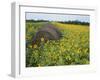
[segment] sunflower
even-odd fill
[[[35,43],[33,47],[36,48],[37,48],[37,45]]]
[[[42,43],[44,40],[43,36],[41,39]]]

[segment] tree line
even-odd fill
[[[68,20],[70,21],[54,21],[52,22],[57,22],[67,24],[71,24],[84,25],[90,25],[90,23],[88,22],[84,22],[76,20],[72,21]],[[26,20],[26,22],[51,22],[53,21],[45,20]]]

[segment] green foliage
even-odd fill
[[[26,42],[28,42],[28,45],[26,49],[26,66],[29,67],[46,66],[50,66],[67,65],[74,65],[81,64],[79,65],[84,64],[89,64],[89,27],[73,25],[67,24],[65,24],[53,22],[50,23],[52,24],[59,28],[60,30],[63,35],[63,37],[59,40],[48,40],[45,44],[42,40],[41,45],[41,46],[36,47],[38,48],[32,48],[32,38],[40,27],[46,22],[39,22],[35,23],[31,22],[27,22],[26,25]]]

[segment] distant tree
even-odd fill
[[[90,25],[90,23],[88,22],[84,22],[76,20],[72,21],[68,20],[70,21],[54,21],[57,22],[67,24],[71,24],[84,25]],[[52,21],[46,20],[26,20],[26,22],[50,22]]]

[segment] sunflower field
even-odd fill
[[[56,22],[48,22],[51,24],[57,27],[61,32],[63,36],[60,40],[48,40],[45,44],[44,39],[41,39],[41,44],[43,44],[42,47],[40,46],[35,45],[33,49],[32,44],[32,38],[38,30],[44,23],[45,25],[45,22],[35,22],[37,23],[31,22],[26,22],[26,47],[27,45],[26,50],[26,67],[32,67],[49,66],[54,66],[71,65],[78,65],[89,64],[90,60],[89,47],[89,25],[85,25],[77,24],[79,25],[73,24],[67,24]]]

